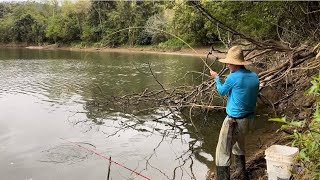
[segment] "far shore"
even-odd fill
[[[21,44],[1,44],[0,47],[15,48],[39,49],[44,50],[67,50],[74,51],[105,52],[112,52],[133,53],[140,53],[155,54],[176,55],[191,56],[206,57],[212,48],[210,46],[206,47],[198,47],[193,49],[189,48],[183,48],[179,50],[174,51],[158,49],[155,49],[147,47],[122,47],[112,48],[104,47],[100,48],[94,47],[77,47],[65,46],[49,45],[43,46],[31,45],[29,46]],[[226,55],[219,53],[215,53],[215,54],[218,58],[222,58]]]

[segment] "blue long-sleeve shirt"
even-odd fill
[[[223,85],[221,82],[219,76],[215,78],[217,89],[219,94],[223,96],[228,94],[228,99],[226,108],[226,112],[229,116],[237,118],[243,117],[251,113],[255,113],[257,97],[259,92],[259,79],[256,73],[246,69],[240,69],[235,72],[229,74],[226,79]]]

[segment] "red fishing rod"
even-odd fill
[[[111,158],[101,154],[93,150],[80,145],[74,142],[61,138],[59,138],[67,142],[77,146],[80,147],[80,148],[93,153],[101,157],[102,158],[107,160],[111,162],[128,170],[134,173],[139,176],[143,177],[144,179],[151,180],[151,178],[146,177],[146,176],[139,173],[134,170],[127,167],[122,164],[119,163],[113,160],[111,160]]]

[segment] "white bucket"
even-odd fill
[[[265,158],[267,161],[267,166],[268,180],[289,179],[291,175],[292,166],[296,156],[298,155],[299,151],[299,149],[295,147],[292,147],[280,145],[273,145],[266,149],[265,153],[266,157]]]

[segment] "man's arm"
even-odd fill
[[[226,78],[226,80],[224,84],[222,84],[219,77],[217,73],[213,71],[210,71],[211,76],[215,79],[217,89],[218,93],[222,96],[226,95],[231,89],[232,88],[232,84],[233,84],[230,78],[228,78],[229,76]]]

